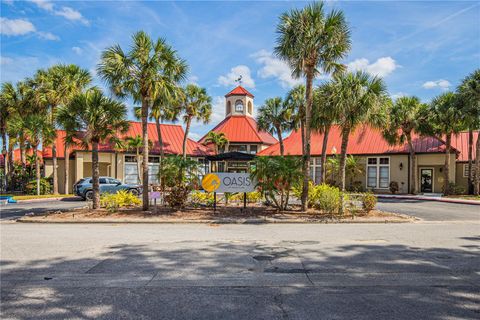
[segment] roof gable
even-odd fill
[[[226,97],[234,95],[245,95],[249,96],[253,98],[254,96],[247,90],[241,86],[238,86],[231,91],[224,96]]]

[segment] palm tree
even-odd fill
[[[340,168],[341,190],[345,191],[345,169],[347,150],[350,134],[358,127],[363,124],[367,124],[379,127],[384,121],[384,108],[386,104],[386,86],[381,78],[371,76],[365,72],[359,71],[354,73],[346,73],[339,76],[334,79],[334,104],[338,110],[338,121],[339,125],[342,129],[341,133],[342,141],[340,157]]]
[[[277,27],[277,45],[274,52],[289,64],[292,70],[292,75],[296,78],[305,77],[306,99],[304,122],[305,128],[303,166],[302,211],[306,211],[307,205],[309,174],[311,127],[313,96],[312,90],[313,80],[322,72],[335,74],[344,71],[345,66],[338,62],[345,57],[351,46],[349,29],[342,11],[332,10],[329,14],[325,14],[323,2],[315,2],[308,5],[302,10],[294,9],[283,14]]]
[[[107,48],[102,54],[100,63],[98,67],[98,72],[102,79],[108,83],[113,93],[120,97],[131,96],[135,102],[141,102],[141,111],[143,150],[143,191],[143,211],[149,210],[148,190],[148,155],[149,151],[148,140],[148,124],[149,110],[153,105],[155,98],[172,96],[177,89],[178,83],[186,77],[187,66],[184,60],[178,57],[176,51],[166,44],[165,40],[160,38],[154,42],[145,32],[139,31],[132,36],[133,44],[130,51],[126,52],[118,45]]]
[[[410,193],[415,194],[417,191],[417,167],[415,151],[412,140],[412,134],[419,131],[419,127],[421,124],[421,116],[426,105],[422,104],[419,98],[414,96],[406,96],[396,99],[395,101],[388,110],[388,118],[387,125],[383,131],[383,135],[389,144],[394,145],[403,144],[407,142],[409,150],[410,173]]]
[[[449,175],[450,167],[451,143],[452,135],[457,134],[466,127],[463,121],[463,116],[458,95],[452,92],[446,92],[433,99],[428,108],[426,120],[426,126],[423,130],[427,133],[432,133],[440,139],[445,136],[445,150],[444,179],[444,186],[443,190],[445,195],[448,195],[450,191],[450,179]]]
[[[473,144],[473,130],[480,130],[480,69],[477,69],[465,78],[462,81],[457,90],[462,101],[464,118],[465,123],[469,131],[468,152],[468,179],[469,193],[473,192],[475,195],[479,195],[480,181],[480,133],[477,137],[476,145],[475,168],[476,169],[472,170]]]
[[[291,118],[290,129],[294,130],[298,130],[299,127],[301,131],[302,147],[302,154],[306,153],[304,150],[305,127],[304,120],[305,112],[305,85],[297,85],[290,90],[287,94],[285,101],[288,107],[291,111],[294,116]]]
[[[213,144],[214,146],[214,151],[216,156],[219,152],[219,148],[223,148],[224,147],[228,144],[228,140],[225,135],[225,134],[221,132],[219,133],[212,131],[210,131],[206,136],[204,143],[205,144]]]
[[[67,108],[58,108],[56,118],[57,123],[65,132],[65,136],[63,140],[65,165],[64,170],[64,181],[65,189],[64,193],[69,195],[69,183],[70,185],[69,176],[69,170],[70,148],[79,144],[76,138],[77,132],[71,129],[75,125],[74,121],[74,115],[68,113],[70,110]]]
[[[59,106],[68,104],[73,97],[83,91],[86,86],[90,83],[92,79],[88,70],[83,69],[76,65],[70,64],[71,65],[59,64],[53,66],[46,70],[39,70],[32,81],[35,88],[35,92],[37,96],[36,100],[40,100],[48,106],[51,124],[54,125],[56,121],[56,111]],[[54,140],[51,145],[52,153],[52,161],[53,169],[52,173],[53,181],[53,193],[58,195],[58,179],[57,156],[56,144]]]
[[[212,112],[211,97],[207,93],[205,89],[193,84],[188,84],[184,90],[184,94],[182,102],[183,116],[183,120],[186,126],[185,131],[183,142],[182,153],[184,159],[186,158],[186,154],[187,140],[192,120],[203,121],[201,122],[207,123],[209,122],[211,113]]]
[[[143,141],[141,136],[139,135],[138,135],[134,137],[127,137],[125,140],[127,149],[134,149],[136,152],[137,173],[137,180],[139,184],[142,184],[140,174],[141,174],[140,163],[140,150],[143,145]]]
[[[119,102],[107,97],[97,88],[91,88],[84,93],[80,94],[73,98],[69,105],[60,108],[68,108],[68,110],[59,112],[59,122],[72,121],[72,131],[78,132],[77,138],[82,141],[85,147],[91,146],[92,150],[92,168],[93,190],[93,208],[96,209],[100,206],[99,181],[98,143],[109,141],[116,137],[119,132],[124,133],[128,130],[129,124],[127,120],[127,109],[125,105]],[[70,120],[65,120],[61,118],[65,115],[71,116]]]
[[[283,157],[284,153],[284,147],[282,135],[284,131],[288,129],[291,114],[291,110],[288,106],[288,104],[284,103],[280,97],[274,97],[266,100],[263,106],[259,107],[259,113],[257,117],[257,122],[259,130],[266,131],[273,135],[276,134],[279,141],[280,147],[280,153]]]
[[[334,105],[334,101],[333,97],[334,93],[334,87],[332,82],[328,82],[316,87],[314,94],[314,103],[312,109],[312,127],[320,132],[318,133],[323,133],[322,152],[320,162],[320,167],[322,172],[320,182],[321,183],[325,180],[326,174],[326,170],[325,166],[327,155],[327,147],[330,130],[333,125],[337,122],[338,114],[338,109]]]

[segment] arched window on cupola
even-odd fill
[[[227,107],[226,111],[227,115],[231,113],[232,109],[231,111],[231,103],[229,100],[227,103]]]
[[[248,103],[248,112],[251,116],[253,112],[253,108],[252,103],[250,100]]]
[[[244,108],[243,101],[241,100],[236,100],[235,105],[235,112],[243,113]]]

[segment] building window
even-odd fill
[[[227,103],[227,113],[226,111],[227,115],[231,113],[231,103],[229,100]]]
[[[229,150],[229,151],[236,152],[247,152],[247,145],[230,145]]]
[[[367,158],[367,187],[370,188],[381,189],[385,189],[389,187],[390,179],[390,166],[388,157],[378,157],[374,158]]]
[[[252,114],[253,112],[253,108],[252,103],[250,100],[248,103],[248,110],[249,114]]]
[[[463,167],[463,177],[468,178],[469,173],[468,164],[464,164]],[[472,171],[474,175],[475,173],[475,164],[472,164]]]
[[[136,161],[134,156],[125,156],[124,172],[124,182],[128,184],[136,184],[139,182],[138,175],[138,169]],[[148,163],[149,171],[149,184],[159,184],[159,157],[153,157],[149,157],[149,165]]]
[[[321,159],[322,158],[311,158],[310,163],[310,178],[315,184],[319,184],[321,179],[322,174],[321,165],[320,167]]]
[[[250,145],[250,152],[251,154],[255,154],[259,151],[256,150],[258,150],[256,145]]]
[[[244,108],[244,106],[242,100],[237,100],[235,103],[235,111],[238,112],[243,112]]]

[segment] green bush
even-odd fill
[[[214,201],[214,197],[213,193],[202,192],[200,191],[194,191],[190,194],[190,198],[192,205],[196,207],[202,205],[209,206],[213,206]]]
[[[324,184],[313,186],[311,191],[309,190],[309,201],[315,209],[320,210],[325,213],[333,214],[339,212],[341,204],[342,198],[342,193],[339,188]]]
[[[458,185],[452,182],[449,182],[449,186],[450,194],[453,195],[463,195],[467,194],[467,190],[465,187]]]
[[[394,194],[399,191],[399,186],[398,182],[394,181],[391,181],[389,185],[389,188],[392,194]]]
[[[141,203],[140,199],[131,193],[125,190],[121,190],[114,194],[108,193],[102,194],[100,200],[100,205],[106,209],[111,212],[116,212],[119,208],[128,207],[136,205],[140,205]]]
[[[40,182],[40,193],[41,195],[50,194],[52,189],[51,186],[50,182],[46,179],[41,177]],[[36,195],[37,193],[37,181],[35,180],[30,180],[25,187],[25,193],[31,195]]]
[[[262,196],[260,192],[248,192],[247,195],[247,202],[250,203],[256,203],[261,201],[262,200]],[[242,193],[235,193],[229,197],[229,200],[236,201],[243,201],[244,194]]]
[[[373,193],[369,192],[363,195],[362,201],[362,205],[365,211],[368,213],[375,208],[375,207],[377,203],[377,198]]]
[[[164,198],[167,204],[172,208],[183,208],[185,205],[188,199],[188,197],[192,189],[190,186],[186,185],[179,185],[170,189],[168,193],[166,194]]]

